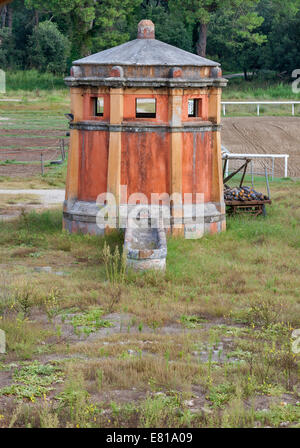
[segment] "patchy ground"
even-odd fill
[[[0,214],[8,219],[0,223],[0,327],[6,334],[6,353],[0,356],[0,427],[299,427],[300,415],[299,356],[293,350],[292,330],[300,327],[300,284],[299,181],[277,181],[271,184],[273,204],[268,210],[267,218],[229,217],[227,232],[195,241],[173,238],[168,241],[167,271],[163,274],[154,272],[120,275],[123,235],[115,232],[105,238],[68,234],[61,231],[62,208],[40,211],[46,206],[56,207],[46,190],[64,187],[66,165],[48,169],[44,177],[40,176],[38,163],[32,165],[29,150],[53,145],[57,139],[65,136],[68,124],[63,114],[69,111],[69,99],[65,93],[52,100],[43,98],[31,103],[1,104],[0,141],[3,151],[18,151],[14,163],[0,166],[0,188],[15,190],[0,192]],[[255,148],[251,148],[247,138],[249,118],[237,122],[237,129],[232,126],[229,118],[225,120],[224,141],[233,151],[268,152],[261,142],[264,125],[264,117],[259,117],[254,138]],[[288,139],[282,130],[272,126],[271,139],[277,131],[284,143]],[[108,261],[103,252],[105,242],[109,246],[111,255]],[[53,201],[63,201],[63,192],[58,190]],[[281,123],[290,123],[294,130],[294,120],[280,118]],[[19,165],[16,158],[26,157],[27,164]],[[17,210],[21,217],[11,221],[11,216]],[[265,186],[258,182],[257,189],[263,191]],[[298,162],[295,158],[291,165],[293,170]]]
[[[0,426],[81,427],[298,427],[300,419],[299,356],[293,350],[292,331],[300,326],[299,212],[300,208],[299,182],[279,181],[272,183],[273,206],[268,207],[267,218],[228,218],[228,232],[194,241],[173,238],[168,241],[167,270],[165,274],[150,272],[139,274],[128,272],[124,280],[117,273],[121,265],[117,249],[122,247],[122,234],[114,233],[105,238],[66,234],[61,231],[61,210],[24,214],[18,220],[0,223],[0,326],[7,335],[7,353],[0,358]],[[104,242],[109,245],[112,256],[109,262],[104,256]],[[116,273],[108,282],[107,270],[112,267],[112,262]]]
[[[23,213],[32,210],[37,210],[46,209],[52,206],[62,205],[65,195],[65,191],[57,189],[53,190],[36,190],[38,189],[20,190],[17,189],[13,190],[0,190],[0,221],[13,219],[19,216]]]

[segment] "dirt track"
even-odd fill
[[[0,161],[11,160],[15,160],[19,162],[24,162],[24,164],[15,165],[15,164],[0,165],[0,176],[7,176],[12,178],[17,177],[32,177],[40,174],[41,168],[39,163],[41,158],[41,153],[43,153],[44,163],[54,160],[59,160],[61,157],[61,152],[59,148],[59,140],[66,133],[59,130],[36,130],[32,131],[24,130],[8,130],[0,129]],[[30,162],[36,162],[31,165]],[[47,172],[47,167],[44,171]]]
[[[300,118],[292,117],[235,117],[233,118],[223,118],[222,123],[223,127],[222,132],[222,143],[230,152],[237,153],[249,153],[290,154],[288,175],[291,177],[300,177]],[[284,161],[280,159],[276,163],[276,174],[283,176],[283,171]]]

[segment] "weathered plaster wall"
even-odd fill
[[[182,189],[183,195],[186,193],[204,193],[204,198],[205,202],[209,202],[213,199],[211,194],[213,181],[212,160],[212,132],[190,132],[182,134],[182,145],[183,149],[182,154]]]
[[[79,171],[79,184],[78,199],[86,201],[95,201],[98,195],[107,191],[107,180],[108,158],[109,133],[104,131],[80,131]]]
[[[128,185],[128,194],[139,192],[144,193],[150,201],[151,193],[164,193],[170,191],[170,158],[169,143],[170,135],[168,132],[158,131],[154,132],[122,132],[121,185]]]

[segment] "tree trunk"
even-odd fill
[[[197,54],[202,57],[204,57],[206,56],[207,36],[207,24],[203,23],[199,23],[198,28],[198,39],[196,47],[197,49]]]
[[[249,80],[247,70],[246,68],[243,69],[244,74],[244,78],[246,82],[247,81]]]
[[[1,28],[4,28],[6,24],[7,8],[7,6],[6,5],[1,8]]]
[[[38,26],[39,24],[39,13],[36,9],[35,11],[35,25]]]
[[[8,27],[10,30],[10,32],[12,32],[13,20],[13,11],[11,6],[8,6]]]

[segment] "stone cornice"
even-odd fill
[[[221,125],[214,124],[210,122],[201,122],[198,124],[194,123],[178,127],[174,127],[167,125],[161,125],[141,123],[123,123],[120,125],[112,125],[108,123],[99,122],[93,121],[83,121],[81,122],[74,122],[70,123],[70,129],[91,131],[95,131],[120,132],[168,132],[172,133],[176,132],[180,133],[193,132],[207,132],[212,131],[216,132],[221,130]]]
[[[83,86],[94,87],[98,87],[103,86],[115,88],[127,87],[152,88],[166,87],[173,88],[192,88],[215,87],[226,87],[228,81],[224,78],[201,78],[196,80],[194,79],[182,79],[178,78],[174,79],[160,78],[111,78],[89,77],[80,78],[68,77],[65,80],[66,85],[70,87],[79,87]]]

